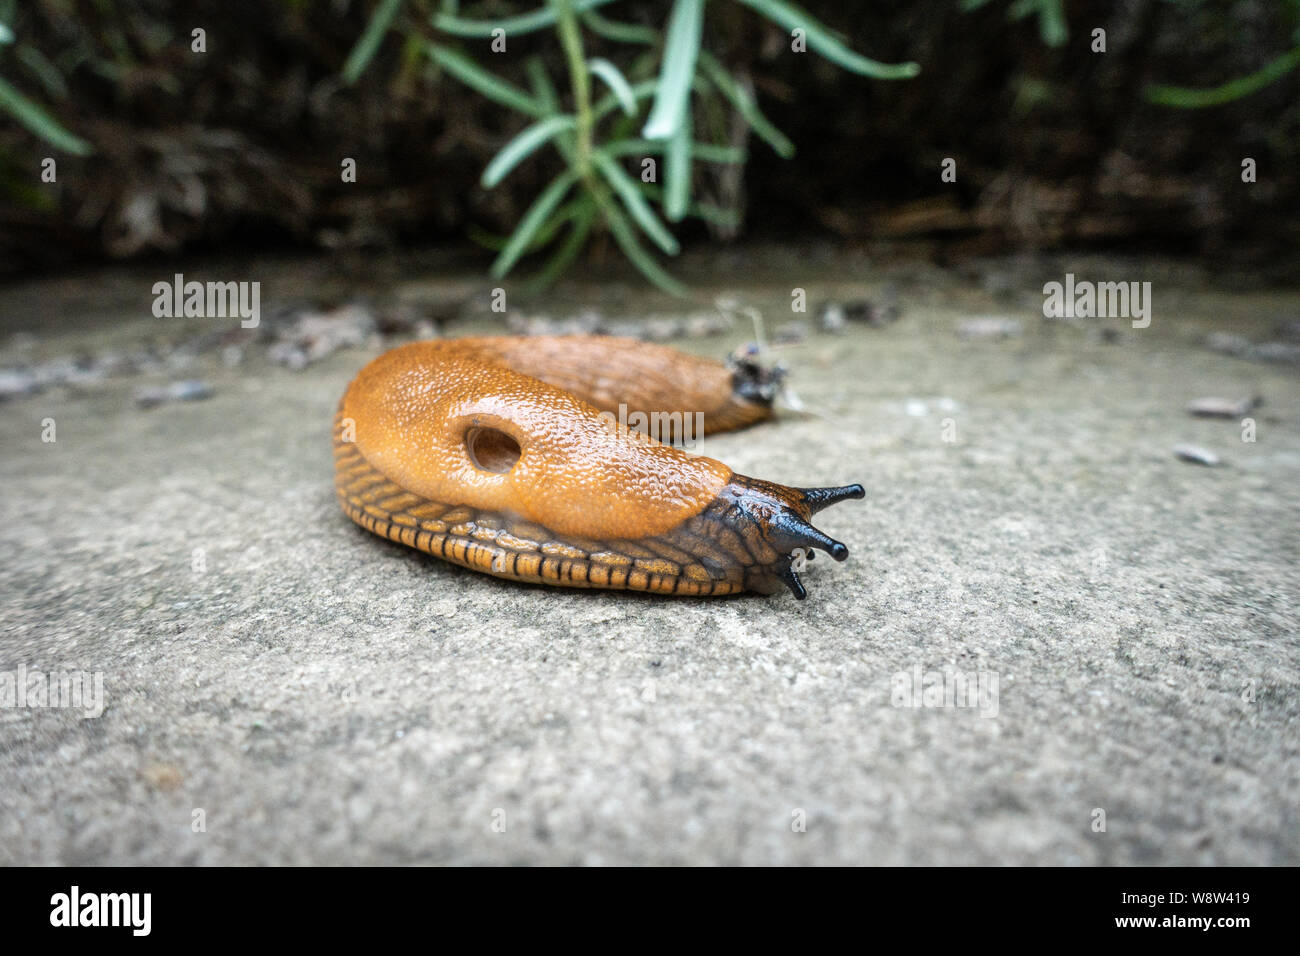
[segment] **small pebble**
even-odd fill
[[[959,323],[957,327],[958,336],[965,339],[975,339],[1012,338],[1020,335],[1022,330],[1022,324],[1017,320],[1002,316],[987,316],[967,319]]]
[[[1215,397],[1206,397],[1195,400],[1187,405],[1187,411],[1194,416],[1215,418],[1238,419],[1247,415],[1261,403],[1261,399],[1254,397],[1249,397],[1236,400],[1232,400]]]
[[[817,313],[817,320],[818,326],[822,331],[834,334],[842,333],[846,329],[847,319],[843,307],[837,302],[832,301],[820,304]]]
[[[212,396],[213,390],[208,384],[200,380],[183,380],[163,386],[148,387],[137,390],[135,397],[137,404],[144,408],[154,407],[172,401],[190,401],[206,399]]]
[[[1244,336],[1232,333],[1215,332],[1208,335],[1205,341],[1206,347],[1215,352],[1240,357],[1244,357],[1249,354],[1253,347],[1253,343]]]
[[[1281,364],[1300,364],[1300,345],[1278,341],[1258,344],[1251,350],[1250,357],[1257,361]]]
[[[1173,452],[1180,460],[1209,467],[1218,466],[1221,462],[1220,456],[1202,447],[1188,444],[1183,444],[1174,447]]]
[[[0,400],[16,398],[31,394],[38,390],[40,386],[35,375],[26,370],[8,369],[1,369],[0,374]]]

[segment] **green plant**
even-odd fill
[[[1300,66],[1300,26],[1292,35],[1293,48],[1273,58],[1258,70],[1213,87],[1199,88],[1150,83],[1144,90],[1146,100],[1160,105],[1185,109],[1205,108],[1233,102],[1267,87]],[[1013,0],[1007,14],[1010,20],[1019,20],[1037,13],[1040,33],[1043,42],[1054,47],[1063,45],[1068,39],[1068,29],[1064,13],[1063,0]],[[992,0],[960,0],[961,9],[968,12],[987,6]],[[1300,0],[1283,0],[1283,5],[1290,8],[1289,15],[1293,22],[1300,20]],[[1177,5],[1192,7],[1199,5],[1200,0],[1169,0]]]
[[[1062,45],[1068,40],[1068,29],[1064,13],[1063,0],[1013,0],[1007,11],[1008,20],[1017,21],[1037,14],[1041,39],[1049,46],[1057,47]],[[979,9],[987,5],[992,0],[961,0],[961,10],[968,12]]]
[[[680,248],[668,225],[689,216],[733,226],[737,213],[693,199],[695,163],[745,163],[744,148],[702,140],[694,116],[697,108],[714,103],[728,104],[742,115],[757,136],[785,158],[794,154],[794,144],[764,117],[749,88],[702,46],[705,0],[675,0],[664,30],[608,19],[598,10],[614,0],[548,0],[547,5],[528,13],[490,19],[466,19],[446,1],[430,20],[435,39],[412,33],[409,37],[438,68],[487,98],[532,120],[487,165],[480,180],[486,189],[497,186],[524,160],[548,144],[558,152],[563,168],[527,209],[500,250],[491,272],[498,278],[510,272],[524,255],[555,246],[534,282],[548,285],[576,258],[595,229],[606,229],[629,260],[652,283],[675,294],[683,291],[642,240],[670,257]],[[564,55],[570,96],[564,104],[540,57],[526,62],[529,90],[492,73],[450,42],[455,39],[489,41],[497,30],[510,38],[548,28],[554,29]],[[915,63],[884,64],[856,53],[828,28],[787,0],[737,0],[787,31],[800,30],[808,49],[854,73],[880,79],[907,79],[920,72]],[[381,0],[343,69],[349,83],[362,73],[400,13],[404,0]],[[663,183],[642,181],[623,168],[626,157],[663,158]],[[584,40],[591,34],[622,50],[621,65],[608,58],[587,58]],[[607,91],[597,97],[597,82]]]
[[[1300,0],[1283,0],[1284,16],[1289,20],[1293,31],[1289,41],[1292,49],[1273,58],[1258,70],[1210,88],[1194,88],[1172,85],[1154,84],[1146,86],[1145,95],[1150,102],[1177,108],[1190,109],[1204,108],[1230,103],[1252,94],[1272,84],[1300,66]],[[1182,6],[1193,7],[1198,6],[1198,0],[1189,3],[1177,0]]]
[[[88,155],[92,150],[90,144],[66,130],[39,104],[22,93],[6,79],[0,76],[0,109],[30,131],[56,148],[78,155]],[[0,4],[0,59],[12,48],[16,60],[42,85],[51,97],[60,97],[66,94],[66,86],[60,71],[34,47],[16,44],[15,34],[9,25],[15,22],[14,0],[3,0]]]

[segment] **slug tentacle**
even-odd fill
[[[416,343],[385,353],[361,371],[341,400],[334,429],[337,496],[346,515],[373,533],[473,569],[517,581],[701,596],[753,591],[770,594],[786,585],[801,600],[806,593],[797,573],[818,547],[843,562],[849,549],[810,524],[811,515],[838,501],[864,497],[862,486],[798,489],[736,474],[724,465],[612,425],[605,413],[621,406],[642,411],[695,410],[704,414],[707,432],[741,427],[771,417],[770,391],[755,388],[754,373],[632,340],[578,337],[541,337],[526,339],[492,338]]]
[[[844,486],[819,488],[793,489],[803,495],[806,503],[811,513],[815,514],[829,506],[844,500],[865,498],[865,490],[861,484],[855,484]]]

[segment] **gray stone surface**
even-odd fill
[[[1120,322],[1053,325],[956,281],[949,289],[904,288],[898,324],[812,339],[782,354],[808,413],[705,442],[703,451],[743,473],[794,484],[863,482],[869,498],[825,511],[818,524],[853,550],[845,565],[820,559],[805,577],[810,596],[691,601],[520,586],[463,570],[370,536],[340,515],[331,491],[329,425],[339,394],[371,352],[347,351],[298,373],[260,363],[186,371],[214,385],[211,400],[140,410],[131,399],[139,379],[52,391],[1,405],[0,667],[102,672],[106,710],[95,720],[68,710],[0,708],[0,863],[789,863],[1300,864],[1300,650],[1297,646],[1300,394],[1294,369],[1218,355],[1200,344],[1211,329],[1264,335],[1270,314],[1297,311],[1295,295],[1168,295],[1147,331]],[[968,707],[897,707],[896,676],[917,671],[997,676],[996,717]],[[1184,406],[1203,395],[1262,395],[1256,443],[1242,443],[1239,423],[1190,418]],[[143,323],[80,326],[74,313],[51,334],[55,353],[138,336]],[[964,318],[1003,313],[1024,323],[1017,338],[963,341],[955,332]],[[1206,446],[1225,462],[1211,469],[1176,459],[1176,443]],[[791,284],[744,292],[778,315]],[[0,312],[11,317],[40,287],[0,293]],[[746,334],[688,343],[686,347],[721,355]],[[57,442],[39,440],[45,417],[57,421]]]

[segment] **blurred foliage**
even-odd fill
[[[684,291],[647,250],[636,230],[666,255],[676,255],[681,247],[653,207],[672,223],[691,216],[733,228],[740,222],[737,212],[693,200],[695,162],[742,164],[746,155],[741,146],[701,141],[692,117],[707,100],[728,102],[759,136],[785,157],[793,153],[792,143],[763,117],[750,90],[703,47],[705,0],[675,0],[663,29],[607,19],[597,11],[612,0],[549,0],[545,6],[521,15],[471,20],[458,15],[454,4],[445,2],[431,19],[436,38],[426,38],[408,23],[407,36],[439,67],[483,96],[531,121],[493,157],[480,178],[483,187],[491,190],[532,154],[548,143],[559,153],[564,167],[524,213],[492,266],[494,277],[505,276],[523,255],[559,243],[537,278],[537,285],[548,285],[576,258],[594,227],[605,227],[631,263],[652,283],[675,294]],[[911,78],[919,71],[914,63],[887,65],[852,52],[833,32],[805,11],[785,0],[739,0],[836,65],[861,75],[883,79]],[[531,89],[518,88],[483,65],[521,35],[552,28],[564,53],[569,83],[569,100],[563,104],[543,59],[535,54],[525,61]],[[356,82],[406,0],[382,0],[343,68],[346,81]],[[595,36],[629,49],[613,59],[586,57],[585,48]],[[630,156],[642,159],[642,176],[630,176],[621,161]],[[593,100],[594,80],[600,80],[609,92]],[[471,46],[451,46],[452,38],[481,41]],[[660,159],[664,167],[664,185],[657,185]]]
[[[66,130],[39,104],[23,94],[0,75],[0,110],[7,113],[34,134],[58,149],[78,155],[86,155],[92,151],[89,144]],[[43,86],[47,95],[57,99],[67,96],[67,87],[60,69],[52,63],[34,46],[27,43],[15,44],[17,39],[9,24],[14,22],[16,0],[0,0],[0,59],[9,54],[25,69],[29,76]]]
[[[1063,7],[1063,0],[1013,0],[1008,9],[1007,15],[1010,20],[1017,21],[1033,16],[1037,17],[1041,38],[1048,46],[1059,47],[1067,42],[1069,34]],[[991,4],[992,0],[960,0],[962,9],[969,12]]]
[[[1161,84],[1150,84],[1145,91],[1147,99],[1161,105],[1187,109],[1196,109],[1226,104],[1255,93],[1276,82],[1300,66],[1300,0],[1285,0],[1281,5],[1280,29],[1286,36],[1285,42],[1293,44],[1292,49],[1278,56],[1257,70],[1210,88],[1193,88]],[[1201,7],[1206,0],[1168,0],[1174,4],[1188,8]]]
[[[699,237],[829,235],[849,244],[917,238],[944,243],[960,255],[1094,243],[1244,257],[1300,247],[1300,128],[1298,0],[929,0],[852,10],[832,0],[801,0],[808,13],[794,15],[785,0],[569,0],[475,0],[25,0],[0,0],[0,203],[0,274],[94,258],[293,245],[370,250],[470,236],[494,249],[499,275],[535,252],[545,280],[584,253],[599,259],[613,246],[668,286],[658,258]],[[862,81],[889,68],[854,51],[926,66],[906,84]],[[808,32],[809,55],[791,55],[790,17],[827,27]],[[490,53],[490,27],[509,22],[509,56]],[[1243,190],[1238,168],[1246,155],[1259,161],[1260,181]],[[1099,25],[1108,31],[1107,52],[1092,54],[1089,35]],[[641,182],[638,160],[655,158],[659,182]],[[941,182],[938,167],[949,156],[957,162],[957,183]],[[41,182],[41,162],[58,158],[58,182]],[[195,25],[207,29],[207,53],[190,50]],[[340,180],[342,159],[356,160],[357,182]]]

